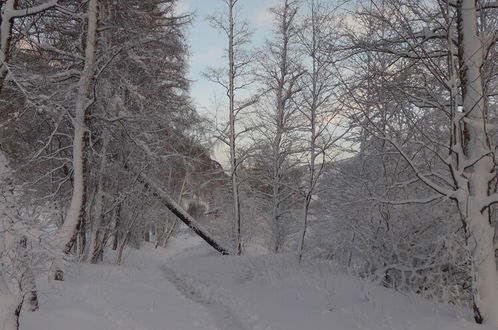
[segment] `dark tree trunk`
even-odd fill
[[[220,243],[187,212],[179,205],[174,200],[171,196],[152,180],[148,178],[144,173],[138,173],[138,181],[142,183],[147,189],[151,191],[153,195],[157,198],[176,216],[207,243],[223,255],[228,255],[233,254],[231,250],[225,247]]]

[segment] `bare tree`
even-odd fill
[[[299,82],[304,72],[301,62],[300,55],[297,51],[298,36],[297,23],[298,4],[296,1],[284,0],[279,2],[277,7],[271,9],[274,18],[275,28],[275,36],[261,51],[260,71],[259,75],[262,94],[254,124],[256,128],[253,135],[259,150],[254,156],[256,179],[259,183],[255,186],[260,196],[269,221],[271,236],[271,250],[278,253],[283,246],[286,233],[290,226],[297,189],[295,174],[298,167],[296,156],[300,146],[295,143],[299,138],[298,128],[302,125],[297,103],[297,96],[301,89]]]
[[[411,103],[405,107],[405,125],[421,134],[404,140],[380,127],[364,105],[370,103],[357,93],[350,104],[361,113],[357,118],[367,124],[368,129],[379,138],[389,144],[403,157],[416,178],[399,184],[406,185],[423,183],[435,193],[431,196],[410,198],[396,203],[427,203],[443,198],[451,199],[456,202],[467,240],[467,248],[471,256],[472,293],[476,321],[498,326],[498,279],[494,243],[495,230],[490,217],[490,207],[498,201],[498,195],[494,188],[497,174],[494,159],[495,155],[490,136],[494,114],[489,111],[490,97],[487,93],[488,79],[484,71],[493,55],[496,42],[496,32],[490,22],[496,19],[494,12],[498,6],[493,2],[476,1],[472,0],[446,1],[440,0],[428,4],[405,1],[370,1],[370,6],[361,13],[389,31],[358,38],[358,33],[352,31],[350,35],[358,49],[391,54],[395,60],[390,68],[392,77],[404,77],[406,84],[390,85]],[[437,109],[445,120],[445,126],[437,128],[447,130],[448,142],[443,144],[419,123],[428,113],[435,114]],[[445,174],[435,168],[425,170],[414,156],[414,143],[439,162],[449,170]]]
[[[216,83],[225,89],[228,100],[228,131],[221,131],[220,139],[224,142],[228,144],[230,153],[230,164],[229,173],[230,177],[233,203],[233,213],[235,225],[235,237],[236,253],[241,254],[241,224],[240,181],[238,169],[243,159],[239,157],[238,142],[241,132],[237,132],[239,115],[243,110],[255,103],[255,98],[241,99],[240,101],[237,94],[251,85],[250,68],[251,61],[248,53],[244,48],[250,41],[251,34],[247,22],[240,20],[237,16],[237,6],[240,0],[222,0],[227,8],[227,13],[218,17],[212,16],[208,18],[212,26],[225,34],[228,41],[227,53],[228,63],[227,69],[221,69],[211,68],[204,74],[207,78]]]
[[[348,127],[341,127],[343,124],[339,117],[341,113],[341,107],[333,101],[335,87],[338,81],[335,77],[335,61],[332,49],[335,41],[339,36],[334,26],[333,10],[319,0],[308,0],[308,7],[309,15],[304,18],[299,33],[299,42],[309,63],[300,83],[302,92],[302,104],[299,108],[305,121],[303,129],[306,133],[303,141],[307,146],[304,155],[308,162],[308,173],[304,190],[304,199],[302,225],[298,248],[298,258],[302,258],[311,203],[326,164],[334,158],[335,153],[332,149],[348,131]]]

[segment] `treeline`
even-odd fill
[[[37,308],[32,269],[50,266],[50,277],[63,279],[64,261],[79,259],[99,263],[107,246],[118,250],[118,260],[126,244],[138,246],[145,240],[164,246],[178,227],[178,220],[162,205],[174,200],[181,212],[208,228],[212,241],[227,253],[240,254],[257,247],[271,253],[292,252],[299,258],[330,257],[349,270],[386,286],[472,309],[476,321],[498,326],[498,281],[495,246],[495,214],[497,175],[495,160],[496,130],[496,74],[498,5],[491,1],[459,0],[360,0],[356,1],[280,0],[271,11],[273,19],[272,34],[260,49],[252,45],[250,24],[237,15],[241,6],[250,4],[241,0],[221,0],[227,10],[208,19],[226,38],[226,65],[206,70],[205,76],[226,91],[226,122],[210,123],[197,114],[188,95],[186,26],[193,17],[175,13],[176,1],[157,0],[19,1],[2,1],[1,58],[2,151],[6,158],[4,176],[3,259],[1,297],[6,297],[10,328],[15,330],[20,308]],[[209,157],[209,129],[214,129],[217,140],[227,145],[229,160],[225,170]]]
[[[187,67],[187,47],[184,35],[190,16],[175,14],[176,1],[144,0],[117,1],[105,0],[73,1],[10,1],[2,1],[1,56],[2,86],[0,98],[3,181],[1,271],[0,297],[2,310],[0,329],[16,329],[21,310],[36,309],[36,290],[33,276],[48,271],[50,278],[63,279],[64,263],[74,260],[101,261],[105,246],[120,250],[118,260],[126,244],[136,245],[148,239],[151,231],[158,236],[158,244],[164,244],[177,224],[175,220],[137,179],[138,173],[147,173],[166,185],[170,193],[179,199],[193,188],[193,179],[219,169],[209,157],[209,150],[202,142],[202,122],[192,105],[188,92]]]
[[[251,41],[251,26],[236,14],[245,3],[239,0],[223,0],[227,12],[209,19],[227,38],[226,66],[208,70],[205,75],[227,91],[227,124],[218,126],[219,139],[230,149],[229,173],[231,178],[235,241],[247,246],[257,243],[272,252],[288,252],[329,257],[362,276],[375,279],[383,285],[420,294],[428,298],[468,307],[478,323],[498,324],[498,277],[496,268],[495,205],[498,200],[495,150],[496,140],[496,74],[498,5],[492,1],[458,0],[409,1],[405,0],[354,1],[282,0],[271,10],[273,19],[272,34],[263,46],[256,50]]]

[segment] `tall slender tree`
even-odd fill
[[[333,50],[338,34],[334,25],[336,19],[333,15],[331,7],[318,0],[308,0],[306,9],[310,13],[303,18],[298,34],[300,46],[305,57],[309,63],[300,82],[302,99],[300,108],[304,121],[303,130],[305,134],[303,140],[305,145],[304,158],[308,160],[307,166],[308,171],[303,191],[304,198],[301,230],[298,247],[298,258],[302,258],[308,224],[308,219],[311,203],[326,164],[335,158],[337,152],[332,149],[348,131],[347,126],[338,118],[341,114],[341,107],[333,99],[336,86],[338,82],[335,72],[336,65]]]
[[[85,164],[87,160],[87,153],[86,146],[88,137],[87,116],[89,107],[93,102],[94,97],[93,92],[93,86],[95,71],[97,44],[98,12],[99,0],[89,0],[87,12],[86,37],[84,59],[84,67],[80,74],[75,105],[74,117],[72,118],[73,130],[72,152],[73,182],[73,187],[70,205],[64,222],[57,235],[56,244],[66,255],[70,252],[76,242],[77,236],[84,221],[86,202],[86,177]],[[63,273],[59,268],[55,273],[55,279],[62,279]]]
[[[268,215],[271,232],[271,250],[278,253],[283,246],[287,230],[290,226],[292,215],[290,211],[295,203],[294,199],[297,187],[295,178],[291,179],[292,172],[297,169],[298,163],[295,156],[299,150],[299,146],[295,142],[298,138],[298,129],[301,125],[299,108],[296,102],[298,93],[302,90],[299,82],[304,72],[299,53],[297,52],[298,34],[297,26],[298,2],[289,0],[281,0],[276,7],[271,9],[275,22],[274,38],[266,43],[266,47],[262,50],[261,69],[259,75],[262,88],[262,96],[254,126],[257,127],[254,134],[260,147],[256,160],[259,169],[260,193]]]
[[[229,172],[231,184],[235,233],[236,254],[240,254],[242,249],[241,228],[241,209],[239,168],[243,159],[237,157],[240,155],[238,142],[241,132],[236,132],[240,126],[238,121],[240,116],[241,111],[248,108],[255,102],[255,98],[241,98],[240,95],[243,90],[250,86],[252,82],[250,75],[251,62],[248,52],[245,48],[250,41],[251,33],[247,22],[241,20],[237,14],[237,10],[240,0],[222,0],[226,6],[227,10],[226,13],[220,16],[210,16],[209,20],[212,26],[222,32],[227,38],[227,69],[211,68],[204,74],[207,78],[221,86],[225,90],[228,100],[228,122],[227,129],[221,131],[220,139],[228,145],[230,154],[229,161]]]

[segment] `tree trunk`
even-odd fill
[[[103,226],[104,214],[104,180],[105,170],[107,166],[107,151],[109,140],[108,134],[105,130],[102,137],[103,143],[101,153],[102,155],[98,180],[97,189],[95,223],[90,244],[90,250],[89,258],[91,263],[95,264],[100,261],[103,254],[104,244]]]
[[[85,209],[84,210],[86,196],[85,191],[86,186],[84,169],[86,156],[85,149],[87,129],[85,121],[89,99],[89,95],[93,77],[95,62],[96,33],[97,27],[98,0],[89,0],[87,36],[85,54],[85,66],[80,78],[75,113],[75,118],[73,118],[74,131],[73,146],[73,176],[74,178],[71,202],[62,230],[64,241],[64,252],[68,254],[74,243],[76,234],[84,215]]]
[[[312,83],[312,90],[311,94],[312,100],[310,108],[309,122],[310,126],[310,135],[309,151],[310,155],[309,168],[309,174],[308,185],[306,189],[303,212],[302,226],[300,236],[300,240],[298,248],[298,259],[301,260],[302,258],[308,224],[309,209],[315,186],[315,170],[317,141],[316,120],[318,109],[318,100],[320,92],[318,88],[318,80],[320,73],[318,69],[318,61],[317,56],[318,48],[316,32],[317,27],[316,17],[317,13],[314,1],[311,1],[311,8],[312,40],[311,51],[310,55],[312,63],[311,77]]]
[[[17,4],[17,0],[7,0],[4,5],[4,8],[0,8],[2,10],[2,14],[0,28],[0,93],[3,86],[4,81],[8,72],[7,65],[7,59],[10,47],[12,28],[14,18],[7,13],[14,11]]]
[[[229,43],[228,47],[229,63],[229,84],[228,88],[229,108],[229,138],[231,183],[233,203],[233,208],[235,223],[235,236],[236,254],[241,255],[241,219],[238,176],[236,152],[236,140],[235,121],[236,117],[235,108],[235,80],[236,76],[235,67],[235,54],[234,52],[235,30],[234,12],[235,0],[229,0],[228,4],[229,10],[229,28],[228,39]]]
[[[494,326],[498,326],[498,275],[496,264],[494,241],[494,232],[489,213],[489,206],[484,205],[484,200],[491,194],[489,182],[494,179],[496,172],[492,152],[486,131],[486,108],[482,74],[484,51],[481,37],[478,32],[476,0],[460,0],[457,2],[458,18],[460,77],[462,86],[463,108],[465,119],[461,121],[463,126],[464,135],[462,143],[466,159],[471,165],[467,167],[463,176],[469,184],[460,186],[458,200],[459,208],[465,223],[469,247],[472,254],[473,278],[473,292],[476,314],[476,320]]]
[[[86,118],[87,109],[89,105],[91,88],[95,66],[96,46],[98,15],[98,0],[89,0],[88,5],[87,17],[88,17],[84,68],[81,74],[78,86],[78,91],[75,108],[75,116],[72,121],[74,127],[73,148],[73,189],[70,206],[67,213],[64,223],[58,234],[56,243],[66,255],[70,252],[75,242],[85,214],[86,192],[85,164],[86,156],[86,152],[85,148],[87,131],[88,129],[85,122]],[[59,278],[63,276],[60,266],[56,272]]]
[[[116,251],[118,247],[119,237],[120,217],[121,207],[121,203],[119,203],[116,207],[113,213],[112,226],[112,250]]]
[[[131,235],[131,233],[129,230],[124,237],[119,248],[118,254],[116,262],[119,266],[122,262],[122,258],[123,252],[127,242],[129,239]]]
[[[232,254],[231,251],[220,243],[188,213],[179,205],[161,188],[157,184],[142,173],[138,173],[138,180],[148,189],[152,192],[154,196],[160,200],[168,209],[206,242],[220,253],[226,255]]]
[[[35,278],[32,270],[30,266],[30,262],[28,253],[27,248],[27,240],[24,236],[18,243],[19,248],[18,257],[18,270],[20,279],[19,280],[19,288],[22,298],[22,311],[35,311],[39,309],[38,299]]]

